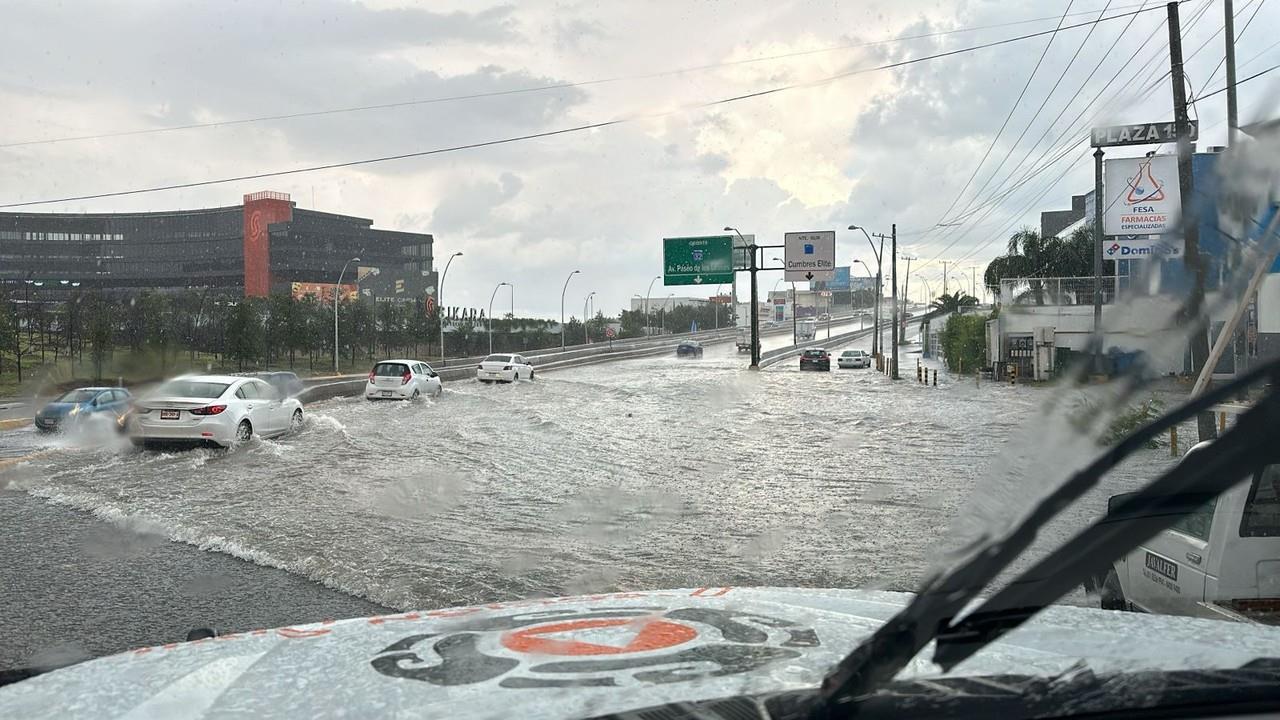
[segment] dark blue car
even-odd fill
[[[100,387],[88,387],[71,390],[46,405],[38,411],[34,419],[35,426],[39,431],[49,432],[83,420],[91,416],[110,413],[112,418],[117,421],[130,409],[132,397],[128,391],[122,388]]]

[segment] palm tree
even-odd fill
[[[974,306],[978,304],[979,299],[961,291],[949,295],[944,293],[931,302],[931,306],[936,310],[948,313],[958,313],[962,307]]]

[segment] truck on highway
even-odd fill
[[[736,346],[739,353],[751,351],[751,331],[750,327],[740,325],[737,329]]]
[[[802,343],[812,341],[816,336],[816,320],[811,318],[796,320],[796,339],[797,343]]]
[[[1269,465],[1202,506],[1186,511],[1174,525],[1141,543],[1116,561],[1105,576],[1093,580],[1102,608],[1280,625],[1280,465]],[[1124,493],[1108,498],[1108,517],[1121,518],[1123,502],[1134,493]],[[1207,441],[1194,446],[1182,462],[1195,462],[1196,453],[1211,443]]]

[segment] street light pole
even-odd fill
[[[674,297],[674,293],[670,293],[666,299],[665,298],[663,304],[660,308],[661,326],[663,336],[666,334],[665,321],[665,308],[668,302]]]
[[[500,282],[495,288],[491,295],[491,299],[489,305],[489,312],[487,319],[489,342],[489,354],[493,354],[492,326],[493,302],[499,288],[510,284],[506,282]]]
[[[645,336],[649,336],[649,328],[648,324],[649,320],[649,300],[653,283],[661,278],[663,276],[655,276],[650,282],[644,298],[644,312],[643,327]]]
[[[590,344],[587,322],[588,322],[589,314],[588,306],[596,292],[593,291],[587,295],[584,301],[584,319],[583,323],[584,327],[584,344]]]
[[[580,270],[573,270],[567,277],[562,291],[561,304],[561,329],[562,351],[565,349],[565,330],[564,307],[565,295],[569,283],[573,275],[580,273]]]
[[[334,339],[333,368],[335,376],[339,373],[338,362],[339,355],[338,348],[338,306],[341,284],[347,268],[353,262],[361,262],[360,257],[352,257],[344,265],[334,289]]]
[[[437,302],[439,325],[440,353],[441,353],[441,368],[445,365],[446,359],[444,339],[444,322],[443,287],[447,273],[453,259],[464,254],[460,251],[450,256],[447,261],[437,289]]]
[[[880,307],[882,291],[883,266],[882,262],[883,246],[883,236],[880,237],[880,245],[878,251],[870,235],[864,227],[853,225],[849,225],[848,230],[860,230],[866,238],[877,261],[877,270],[875,278],[874,321],[873,343],[872,354],[877,355],[881,354],[883,350],[880,336],[881,332],[880,325]]]

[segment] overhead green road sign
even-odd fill
[[[728,283],[733,281],[732,256],[733,252],[732,235],[664,239],[664,285],[691,285]]]

